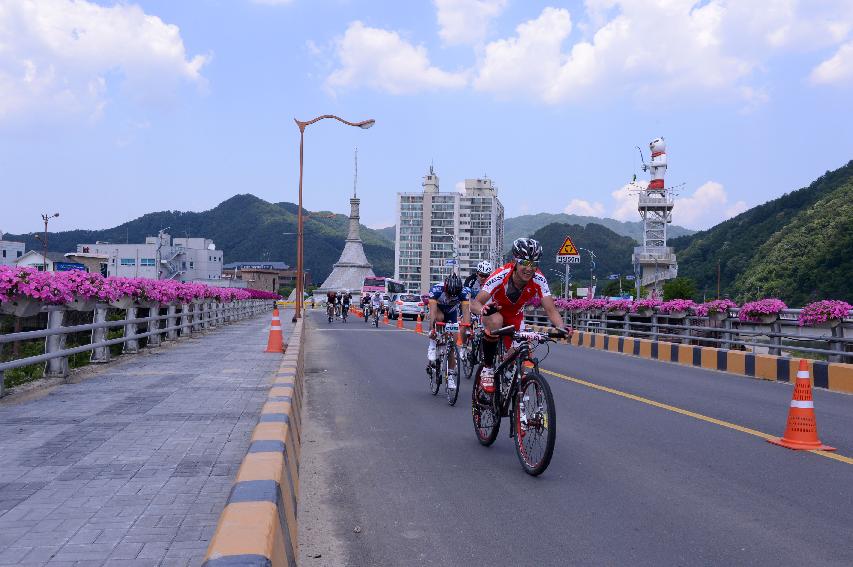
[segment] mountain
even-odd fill
[[[248,193],[235,196],[204,212],[165,211],[149,213],[113,228],[101,230],[78,230],[49,233],[50,251],[75,252],[77,243],[92,243],[97,241],[142,243],[146,236],[156,235],[159,229],[170,227],[169,233],[175,236],[192,236],[211,238],[224,253],[224,262],[262,260],[283,261],[296,266],[296,239],[295,234],[297,225],[298,206],[291,203],[270,203]],[[313,284],[319,285],[330,273],[344,246],[349,220],[347,216],[323,211],[312,214],[304,210],[305,246],[305,269],[311,271]],[[394,245],[372,230],[362,226],[361,231],[365,252],[377,274],[393,274]],[[8,235],[4,238],[25,242],[26,248],[40,250],[43,245],[32,235]]]
[[[606,227],[618,235],[630,237],[637,243],[641,243],[643,236],[643,221],[620,221],[608,218],[601,218],[561,213],[538,213],[540,214],[525,215],[504,219],[504,244],[507,249],[516,238],[529,236],[541,228],[552,223],[571,224],[585,226],[591,223]],[[670,225],[667,230],[669,239],[692,234],[696,232],[676,225]]]
[[[605,284],[608,274],[619,273],[623,275],[632,274],[631,257],[636,242],[632,238],[620,235],[602,225],[591,223],[584,225],[577,224],[551,223],[533,232],[532,237],[540,241],[545,251],[541,263],[541,269],[550,282],[559,281],[566,267],[558,265],[555,260],[556,253],[562,245],[567,234],[571,236],[573,243],[578,247],[592,250],[596,256],[594,273],[601,285]],[[571,265],[572,281],[582,287],[588,286],[590,278],[590,256],[581,249],[581,263]],[[554,270],[560,273],[555,275]]]
[[[393,226],[383,228],[375,229],[377,233],[387,239],[393,246],[396,240],[396,225],[391,225]]]
[[[825,174],[806,187],[792,192],[749,210],[710,229],[669,241],[678,255],[679,275],[691,277],[697,282],[697,289],[713,295],[716,291],[718,261],[720,266],[721,292],[741,301],[765,297],[779,297],[792,306],[800,306],[814,299],[839,299],[853,301],[853,160],[846,165]]]

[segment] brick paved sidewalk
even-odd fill
[[[231,324],[146,354],[130,356],[101,369],[93,378],[60,386],[38,399],[18,403],[0,402],[0,566],[156,566],[200,565],[255,425],[280,355],[264,353],[270,317],[266,314],[250,320]],[[289,314],[281,318],[286,338],[291,326]]]

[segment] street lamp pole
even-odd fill
[[[294,322],[301,317],[302,309],[304,280],[303,259],[303,203],[302,199],[303,189],[304,133],[306,127],[323,119],[331,118],[350,126],[358,127],[366,130],[375,124],[375,120],[371,119],[359,122],[350,122],[334,115],[322,115],[307,121],[294,120],[298,127],[300,132],[300,143],[299,162],[300,170],[299,177],[298,200],[297,255],[297,295],[295,305],[295,312],[292,321]]]
[[[48,239],[48,224],[50,219],[55,218],[60,216],[58,212],[51,215],[46,214],[48,213],[43,213],[41,216],[44,223],[43,248],[43,268],[46,273],[47,269]]]
[[[580,248],[580,250],[583,250],[589,253],[591,258],[590,261],[590,286],[589,291],[588,298],[593,299],[593,278],[594,280],[593,272],[595,268],[595,261],[596,255],[592,250],[584,248]]]

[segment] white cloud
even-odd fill
[[[439,26],[439,35],[446,45],[480,45],[486,39],[491,21],[502,13],[507,5],[507,0],[434,0],[437,12],[437,18]]]
[[[634,183],[624,185],[611,193],[615,204],[611,217],[618,220],[637,220],[638,216],[637,208],[639,191],[648,187],[648,180],[641,180]]]
[[[446,72],[430,64],[426,49],[422,46],[415,46],[403,39],[395,32],[366,26],[357,20],[350,24],[343,37],[337,41],[336,49],[340,67],[327,76],[326,85],[332,90],[350,87],[364,86],[393,94],[409,94],[426,90],[464,87],[467,82],[465,73]]]
[[[537,17],[518,26],[514,37],[493,41],[487,45],[474,84],[479,89],[500,96],[523,94],[553,103],[593,98],[607,94],[660,98],[672,93],[712,93],[745,100],[748,105],[761,104],[768,96],[759,81],[769,59],[783,51],[809,52],[822,47],[836,45],[850,33],[853,20],[853,3],[843,0],[829,0],[818,6],[795,0],[766,0],[758,10],[753,2],[729,0],[587,0],[579,28],[581,37],[566,46],[572,32],[572,17],[568,10],[548,7]],[[814,78],[846,76],[850,58],[846,50],[841,50]]]
[[[726,209],[725,214],[725,218],[731,218],[738,215],[743,212],[750,208],[745,201],[740,200],[735,203],[730,207]]]
[[[105,7],[83,0],[23,0],[0,5],[0,120],[16,117],[75,114],[98,118],[108,103],[113,84],[119,84],[126,95],[140,102],[158,101],[169,98],[181,83],[205,84],[200,72],[208,58],[204,56],[188,57],[178,28],[142,11],[138,6],[121,4]]]
[[[837,84],[853,81],[853,40],[842,45],[833,56],[822,62],[814,68],[810,76],[811,81],[816,84]]]
[[[576,198],[571,200],[569,204],[564,209],[565,214],[573,214],[587,216],[603,217],[605,210],[605,208],[603,204],[599,202],[592,202]]]

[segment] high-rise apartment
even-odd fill
[[[395,255],[395,278],[402,280],[410,292],[425,292],[432,285],[441,281],[455,268],[462,277],[467,276],[482,259],[497,263],[502,254],[504,210],[492,181],[488,178],[466,179],[464,193],[440,191],[438,177],[432,167],[424,178],[421,192],[398,192]]]

